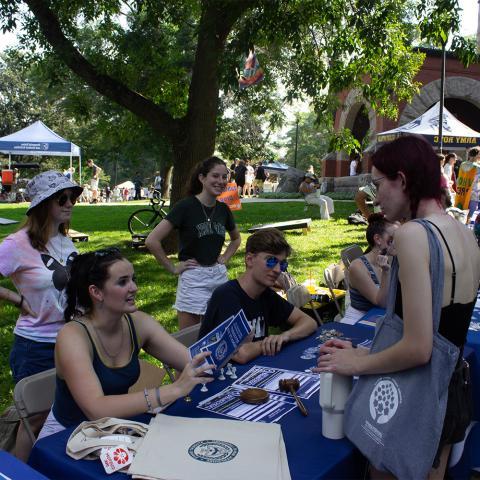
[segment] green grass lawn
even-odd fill
[[[233,213],[242,235],[242,245],[228,266],[230,278],[234,278],[243,271],[243,258],[245,242],[248,236],[247,229],[255,224],[304,218],[310,216],[317,215],[313,220],[311,232],[306,235],[302,234],[301,230],[286,232],[286,236],[294,251],[289,263],[289,271],[300,282],[311,276],[323,284],[323,269],[331,263],[339,261],[339,251],[354,242],[365,246],[365,228],[348,225],[346,217],[355,210],[354,202],[335,202],[335,213],[331,221],[323,221],[318,219],[318,209],[310,207],[308,212],[304,212],[304,202],[282,202],[280,203],[244,203],[242,211]],[[72,228],[90,235],[89,241],[75,244],[81,253],[112,245],[118,246],[135,267],[139,290],[137,304],[139,308],[153,316],[171,333],[177,329],[176,313],[171,307],[174,302],[177,278],[169,274],[157,264],[153,257],[143,249],[136,250],[130,247],[131,238],[126,226],[129,215],[140,206],[137,202],[123,205],[77,205],[74,210]],[[11,403],[13,385],[8,362],[8,356],[13,339],[13,328],[19,311],[9,304],[0,303],[0,412]],[[0,205],[0,217],[18,220],[22,220],[28,204]],[[0,226],[0,241],[18,228],[18,225]],[[0,285],[13,289],[9,279],[1,279]]]

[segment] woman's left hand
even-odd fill
[[[389,271],[390,269],[389,259],[387,255],[380,255],[382,254],[378,255],[376,261],[377,261],[377,265],[381,268],[382,271]]]
[[[358,349],[348,348],[336,348],[323,348],[324,353],[319,356],[317,363],[317,368],[312,369],[312,371],[317,373],[326,372],[337,373],[343,375],[348,375],[352,376],[358,374],[358,363],[360,355]]]

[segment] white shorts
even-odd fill
[[[92,178],[91,181],[91,188],[94,190],[98,190],[98,183],[99,183],[98,179],[96,179]]]
[[[178,281],[176,299],[175,303],[173,307],[178,311],[190,313],[197,315],[203,315],[206,310],[208,302],[214,290],[219,286],[228,281],[227,270],[225,265],[221,264],[217,264],[207,267],[200,266],[185,271],[180,274]]]

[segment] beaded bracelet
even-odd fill
[[[160,392],[159,387],[155,388],[155,393],[157,402],[159,407],[163,407],[163,405],[161,401]]]
[[[147,388],[144,389],[144,394],[147,406],[147,412],[151,412],[153,411],[151,402],[150,401]]]

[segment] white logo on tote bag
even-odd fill
[[[370,396],[370,413],[373,419],[379,424],[387,423],[395,414],[398,408],[401,396],[398,386],[391,378],[380,378],[376,383]]]

